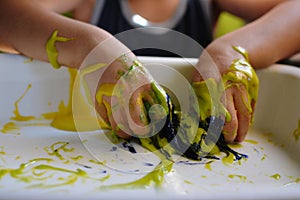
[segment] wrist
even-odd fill
[[[194,75],[193,76],[193,82],[197,82],[211,78],[215,79],[216,81],[221,80],[221,76],[226,73],[227,73],[233,61],[237,59],[243,59],[243,56],[232,48],[233,45],[230,44],[225,42],[216,40],[216,41],[210,44],[202,53],[199,58]]]
[[[69,31],[61,30],[57,29],[58,33],[57,36],[63,38],[70,39],[66,42],[56,41],[54,45],[58,53],[57,60],[57,64],[78,69],[99,63],[107,63],[111,62],[117,58],[125,52],[129,51],[124,45],[111,35],[107,32],[103,30],[93,26],[84,24],[81,28],[75,31],[72,31],[72,35]],[[49,40],[51,37],[49,34]]]
[[[214,42],[216,43],[213,43],[206,48],[207,53],[211,56],[211,58],[217,67],[218,67],[220,74],[224,74],[227,73],[231,65],[234,60],[243,59],[245,59],[245,57],[239,52],[234,48],[239,46],[238,45],[236,46],[231,44],[218,42],[219,43]]]

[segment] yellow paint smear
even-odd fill
[[[95,112],[94,106],[92,105],[87,86],[83,78],[85,75],[97,70],[105,66],[104,64],[99,64],[88,67],[80,72],[73,69],[69,69],[70,77],[70,91],[68,103],[66,106],[62,101],[60,104],[57,113],[52,113],[44,114],[44,116],[50,118],[54,116],[54,118],[50,125],[53,127],[61,130],[72,131],[89,131],[98,130],[101,128],[108,128],[106,124]],[[73,102],[75,98],[76,102]]]
[[[35,119],[35,117],[33,116],[24,116],[20,114],[19,109],[19,105],[20,101],[24,98],[27,93],[32,86],[31,84],[28,84],[28,86],[24,93],[21,96],[14,104],[15,108],[16,109],[12,112],[16,115],[15,116],[10,118],[11,120],[20,121],[27,121]]]
[[[295,140],[297,143],[300,137],[300,120],[299,118],[298,125],[297,129],[294,130],[293,135],[295,139]]]
[[[13,122],[9,122],[7,123],[6,123],[0,131],[1,132],[5,134],[20,134],[19,132],[20,128],[16,125],[17,124]]]

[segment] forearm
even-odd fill
[[[213,0],[215,6],[217,10],[221,11],[225,11],[231,13],[244,19],[248,21],[251,21],[256,19],[260,17],[269,11],[273,8],[280,3],[289,0]]]
[[[72,13],[72,17],[81,21],[88,22],[90,21],[90,18],[94,8],[95,4],[95,0],[62,0],[64,1],[58,0],[36,0],[37,4],[39,4],[44,7],[44,8],[54,12],[63,14],[66,13]]]
[[[62,0],[64,1],[58,0],[36,0],[36,4],[39,4],[45,8],[58,13],[64,13],[69,12],[73,10],[83,1],[89,2],[92,0]]]
[[[232,46],[240,46],[246,49],[249,54],[250,62],[254,68],[261,68],[266,67],[280,60],[288,57],[300,51],[300,39],[299,35],[300,31],[300,11],[299,13],[300,1],[287,1],[279,5],[259,19],[245,26],[238,30],[228,34],[214,41],[208,46],[207,50],[214,58],[218,62],[223,62],[220,70],[222,71],[229,66],[232,59],[239,58],[240,55],[232,49]]]
[[[59,36],[74,39],[67,42],[56,42],[55,45],[59,54],[58,59],[58,63],[66,66],[78,68],[81,63],[93,48],[103,41],[113,37],[105,31],[91,25],[70,19],[40,7],[30,1],[22,0],[23,1],[13,0],[3,1],[0,4],[0,8],[6,8],[1,10],[0,15],[0,26],[1,30],[0,35],[0,45],[8,47],[17,51],[27,56],[40,60],[49,61],[46,49],[46,44],[52,33],[57,29]]]

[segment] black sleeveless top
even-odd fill
[[[95,24],[96,25],[114,35],[137,55],[144,56],[164,56],[187,57],[199,57],[202,50],[204,48],[212,41],[212,28],[209,17],[205,13],[207,8],[198,0],[180,0],[182,14],[176,18],[170,26],[164,29],[158,25],[154,24],[147,25],[145,20],[139,16],[134,14],[130,15],[124,8],[125,2],[128,4],[127,0],[106,0],[102,4],[102,9]],[[134,24],[134,18],[135,16],[138,23]]]

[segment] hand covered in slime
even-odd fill
[[[124,55],[107,68],[103,74],[96,94],[96,107],[100,115],[107,124],[117,135],[123,138],[129,138],[130,136],[147,137],[156,133],[151,133],[156,130],[152,125],[164,119],[167,114],[168,114],[171,104],[167,94],[162,88],[151,76],[148,72],[136,58],[129,55]]]
[[[259,82],[255,72],[249,63],[248,54],[242,47],[233,47],[234,50],[240,54],[243,58],[233,60],[229,68],[222,73],[221,76],[222,82],[219,81],[213,78],[206,78],[204,81],[203,78],[199,73],[195,73],[193,81],[193,87],[198,99],[200,115],[200,120],[204,120],[211,115],[217,115],[216,117],[222,116],[225,117],[225,124],[222,132],[224,135],[225,141],[230,143],[243,141],[252,122],[258,91]],[[198,65],[201,65],[201,57]]]

